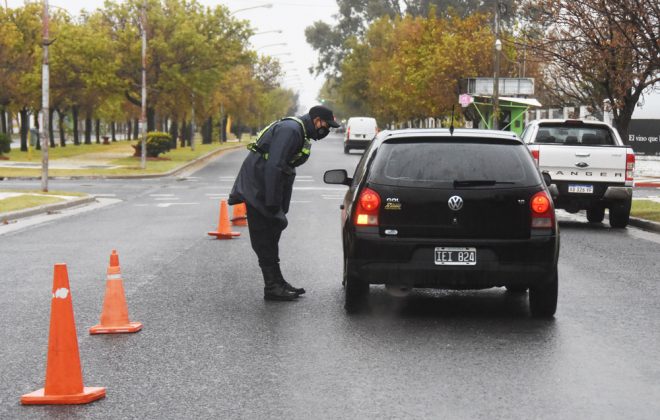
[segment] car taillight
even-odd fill
[[[553,228],[554,224],[554,210],[550,199],[544,191],[540,191],[533,196],[530,202],[531,208],[531,227],[534,229],[542,229]]]
[[[540,152],[539,148],[531,151],[532,155],[532,156],[537,167],[539,166]]]
[[[632,153],[628,153],[626,156],[626,171],[625,180],[627,181],[631,181],[633,180],[633,176],[635,165],[635,155]]]
[[[361,193],[358,200],[358,204],[355,213],[355,225],[360,226],[378,226],[379,220],[378,222],[379,211],[381,200],[379,194],[373,190],[366,188]]]
[[[346,133],[346,140],[350,139],[350,128],[351,127],[347,128]]]

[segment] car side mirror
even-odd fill
[[[544,171],[543,170],[542,175],[545,185],[549,187],[552,183],[552,179],[549,173],[550,172]]]
[[[334,170],[329,170],[324,173],[324,182],[327,184],[339,184],[348,186],[352,183],[352,179],[348,177],[347,171],[343,169],[338,169]]]

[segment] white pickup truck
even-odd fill
[[[609,223],[614,228],[625,228],[629,221],[632,198],[633,174],[635,163],[635,156],[632,148],[624,145],[616,129],[603,122],[584,120],[534,120],[528,124],[522,136],[544,177],[550,176],[552,184],[556,185],[555,207],[574,213],[586,209],[588,222],[600,223],[604,220],[605,208],[609,209]]]

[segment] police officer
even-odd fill
[[[257,141],[248,146],[250,152],[243,163],[227,202],[232,205],[245,202],[247,210],[248,226],[252,248],[257,256],[264,280],[264,299],[290,301],[305,293],[305,289],[294,287],[285,280],[280,270],[278,245],[282,231],[288,226],[286,215],[289,208],[296,171],[296,167],[302,165],[309,157],[311,150],[311,139],[319,140],[329,135],[329,127],[338,127],[332,111],[324,106],[313,106],[307,114],[297,117],[288,117],[270,124],[258,134]]]

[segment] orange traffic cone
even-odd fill
[[[231,239],[236,236],[240,236],[240,232],[232,232],[230,228],[230,223],[228,213],[227,203],[226,200],[221,200],[220,213],[219,223],[217,231],[208,232],[208,235],[214,236],[218,239]]]
[[[22,404],[84,404],[105,397],[105,387],[83,387],[82,375],[73,309],[66,264],[56,264],[54,270],[54,277],[52,294],[50,328],[46,372],[45,387],[31,393],[22,395],[20,400]]]
[[[247,226],[247,214],[246,207],[245,203],[240,203],[233,206],[232,220],[232,225],[237,226]]]
[[[112,250],[110,258],[110,263],[107,270],[107,277],[105,295],[100,323],[88,329],[91,334],[133,333],[142,330],[142,322],[129,322],[128,309],[120,271],[119,260],[116,250]]]

